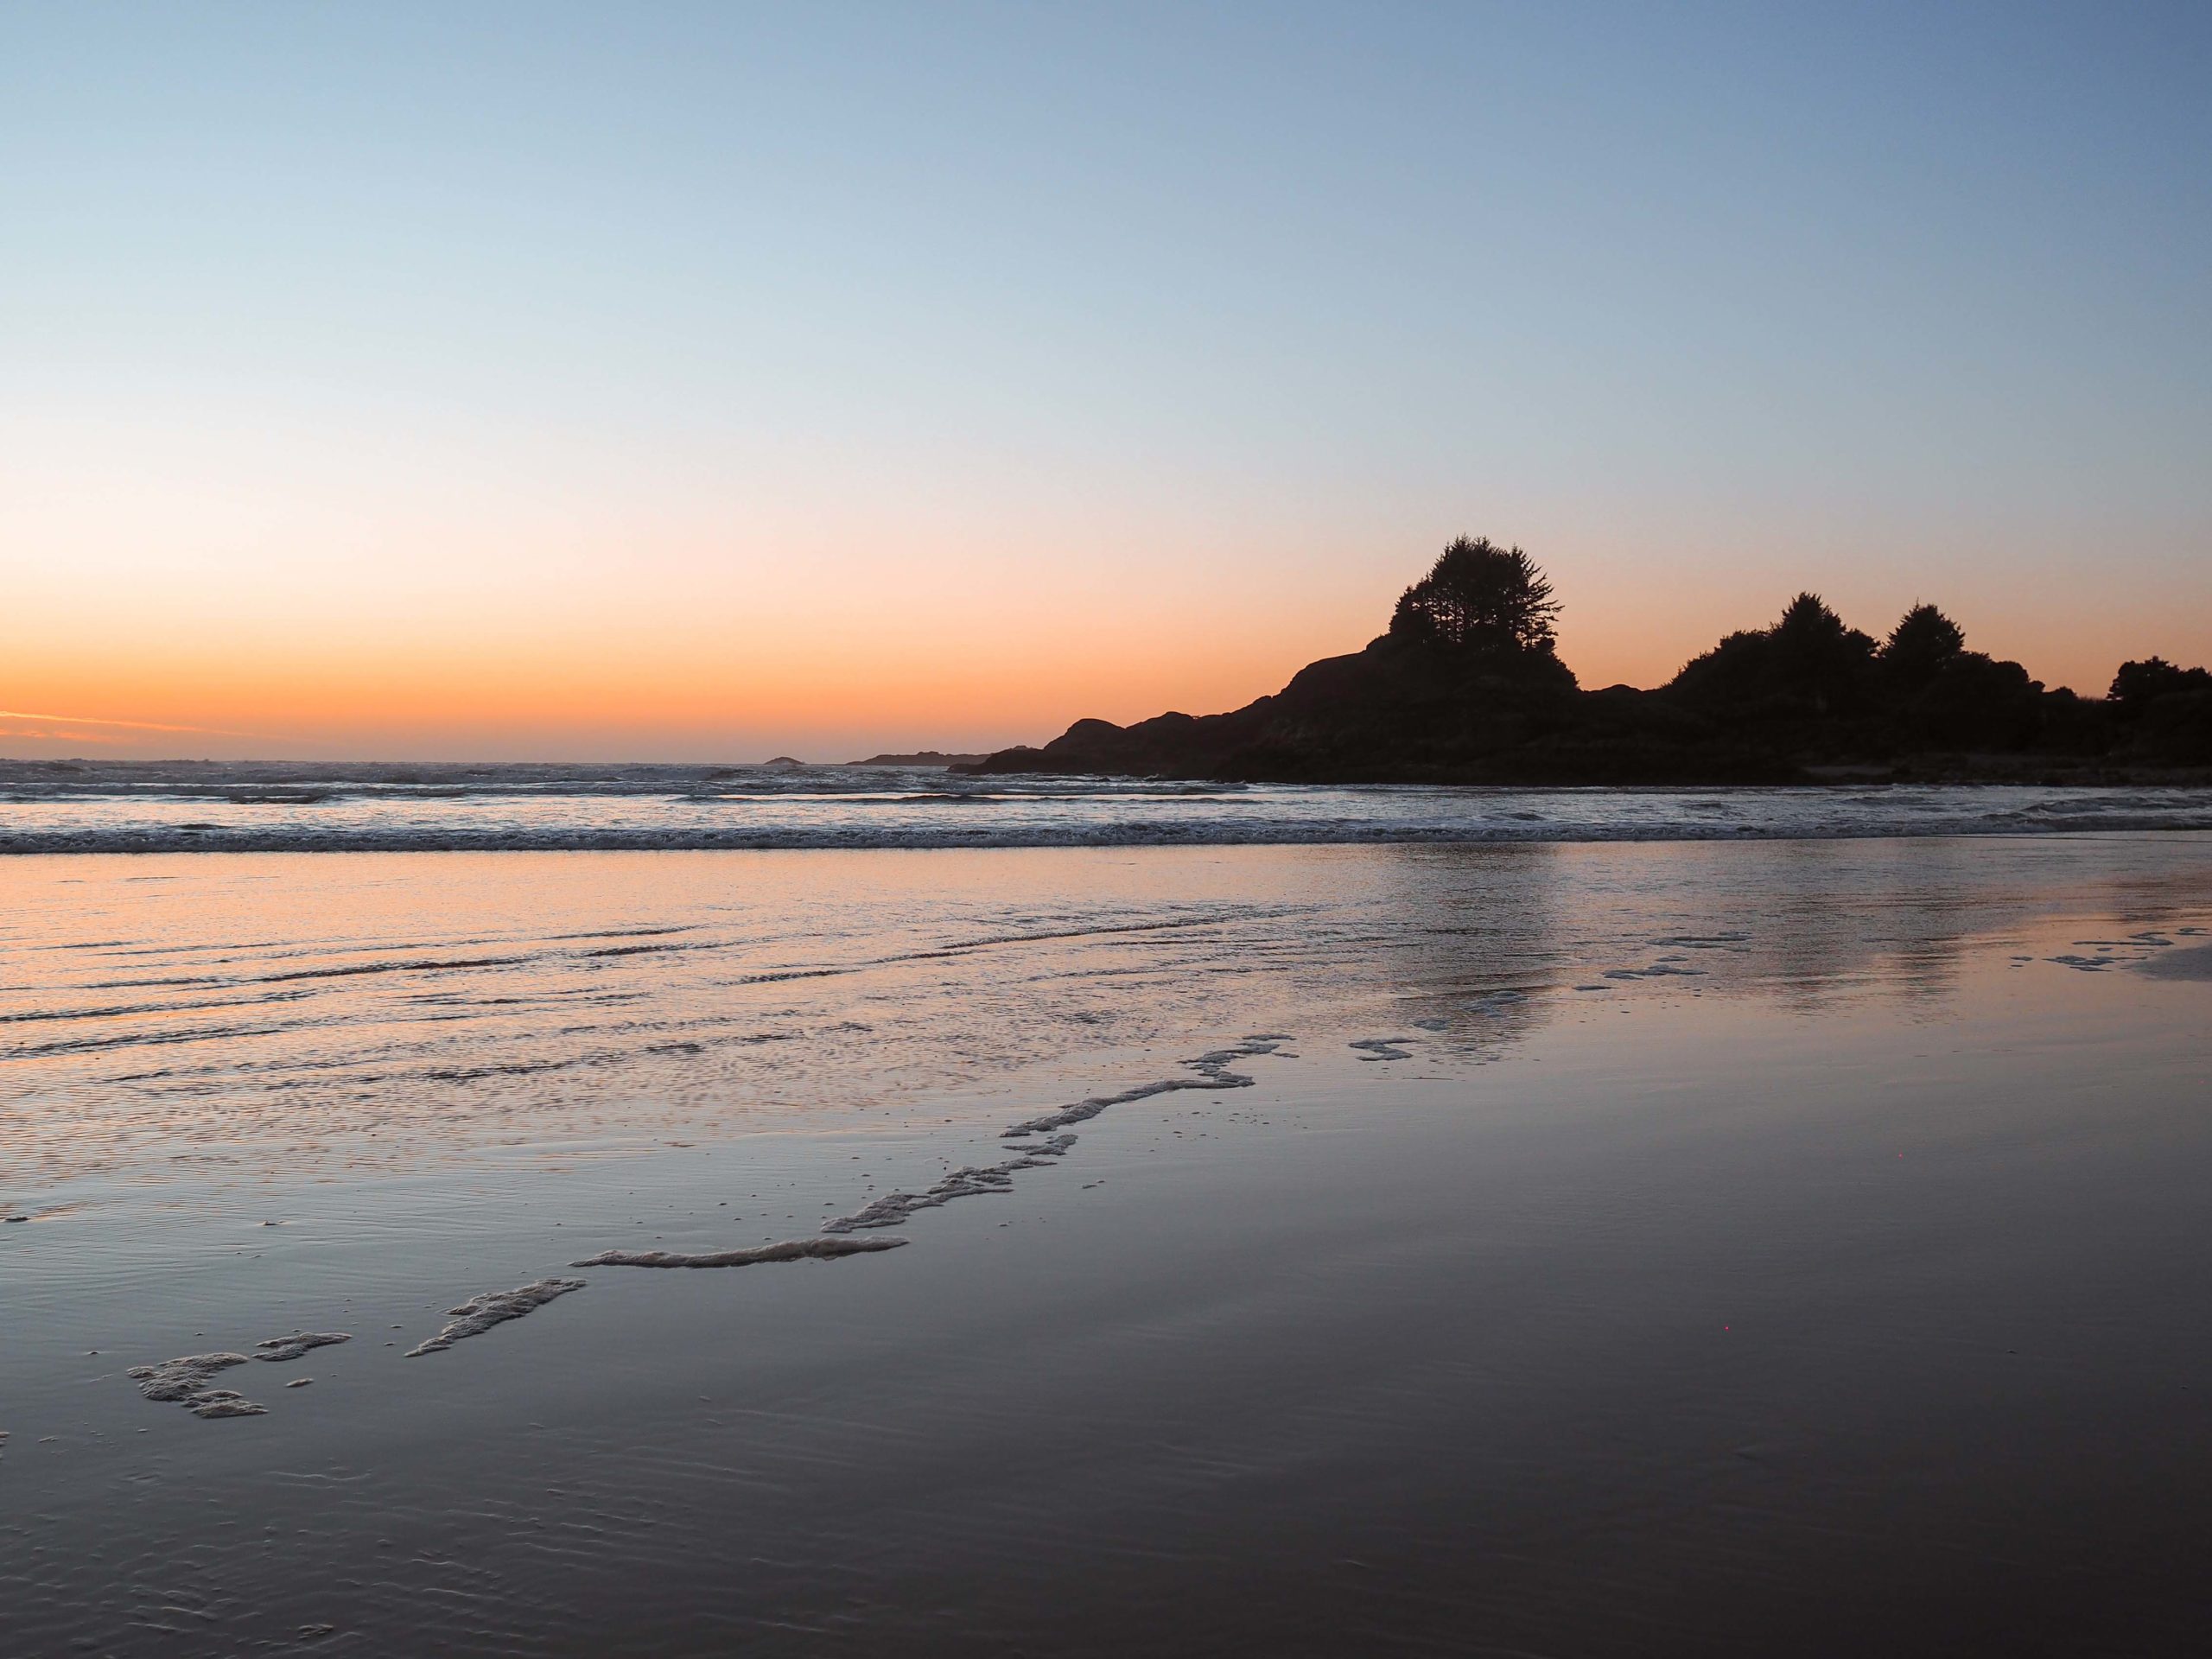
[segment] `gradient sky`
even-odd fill
[[[1041,741],[1076,717],[1230,708],[1382,630],[1394,596],[1459,531],[1522,543],[1551,571],[1566,606],[1561,650],[1587,684],[1659,681],[1725,630],[1766,622],[1804,585],[1875,632],[1923,597],[2045,680],[2100,691],[2125,655],[2212,656],[2212,6],[1440,5],[32,4],[0,3],[0,753],[752,759]]]

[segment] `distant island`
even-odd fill
[[[1042,747],[1016,747],[956,766],[976,773],[1058,772],[1241,781],[1675,785],[1857,781],[2212,782],[2212,673],[2152,657],[2123,664],[2102,697],[2046,688],[2020,664],[1967,649],[1962,628],[1933,605],[1916,604],[1881,640],[1849,626],[1815,593],[1800,593],[1770,627],[1728,634],[1659,688],[1584,690],[1555,650],[1553,588],[1524,550],[1460,537],[1400,599],[1387,632],[1360,652],[1309,664],[1280,691],[1229,713],[1202,716],[1171,712],[1126,727],[1085,718]]]
[[[929,750],[907,753],[881,753],[866,759],[843,763],[854,766],[899,766],[976,768],[990,757],[982,753],[956,753]]]

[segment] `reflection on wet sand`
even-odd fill
[[[1747,1651],[1892,1650],[1904,1622],[1844,1594],[1852,1582],[1971,1558],[1999,1589],[1947,1588],[1952,1639],[2086,1629],[2096,1610],[2054,1566],[2093,1558],[2156,1635],[2190,1625],[2186,1586],[2158,1568],[2120,1489],[2187,1518],[2207,1466],[2172,1376],[2212,1361],[2191,1332],[2196,1198],[2212,1159],[2190,1093],[2205,1062],[2199,957],[2212,918],[2212,842],[2177,836],[2074,842],[1313,849],[912,855],[173,861],[158,869],[59,860],[0,868],[9,887],[0,1211],[38,1224],[6,1228],[10,1516],[0,1521],[0,1647],[252,1651],[311,1627],[388,1650],[803,1651],[825,1629],[902,1651],[1288,1649],[1354,1603],[1379,1646],[1433,1647],[1478,1628],[1519,1651],[1642,1652],[1687,1630]],[[223,1382],[314,1351],[316,1374],[254,1400]],[[594,1273],[590,1297],[567,1268],[768,1265],[776,1274]],[[2117,1484],[2068,1488],[2090,1422]],[[1956,1461],[1961,1484],[1895,1500]],[[130,1559],[107,1552],[127,1497]]]
[[[2172,836],[2007,845],[1937,840],[1712,846],[1492,846],[837,855],[642,855],[15,861],[0,868],[9,964],[0,985],[0,1191],[26,1205],[93,1184],[397,1168],[522,1140],[598,1143],[900,1117],[915,1103],[1004,1099],[1015,1072],[1276,1026],[1408,1039],[1470,1058],[1497,1055],[1577,999],[1640,994],[1773,996],[1807,1014],[1851,997],[1896,995],[1940,1008],[1962,950],[2052,912],[2112,917],[2131,935],[2184,923],[2207,861],[2201,837]]]

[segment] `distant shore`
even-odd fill
[[[983,753],[954,753],[927,750],[905,753],[880,753],[861,760],[842,763],[851,766],[973,767],[982,763],[989,757]]]
[[[974,765],[980,774],[1046,773],[1278,783],[1694,786],[1880,782],[2113,785],[2212,784],[2212,672],[2150,657],[2122,663],[2101,697],[2046,687],[2019,664],[1968,649],[1964,629],[1933,605],[1916,604],[1882,639],[1849,626],[1815,594],[1800,593],[1769,627],[1731,632],[1661,687],[1585,690],[1556,651],[1550,582],[1523,550],[1459,537],[1402,597],[1387,631],[1361,651],[1308,664],[1280,691],[1222,715],[1164,714],[1127,726],[1084,718],[1040,747],[1009,747]]]

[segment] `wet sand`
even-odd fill
[[[409,1155],[352,1162],[336,1123],[255,1181],[142,1155],[199,1140],[102,1121],[109,1168],[12,1170],[0,1194],[34,1220],[0,1234],[11,1338],[0,1363],[0,1647],[8,1651],[579,1653],[2194,1652],[2212,1608],[2199,1563],[2212,1539],[2212,1260],[2206,984],[2165,972],[2212,924],[2212,848],[2194,836],[2052,848],[1580,849],[1566,860],[1300,854],[1350,910],[1249,920],[1200,960],[1158,943],[959,967],[961,996],[1069,1014],[1097,978],[1158,1024],[998,1064],[967,1101],[823,1052],[842,1107],[724,1128],[616,1071],[648,1133],[611,1141],[607,1103],[545,1093],[512,1145],[408,1119]],[[141,1398],[124,1370],[173,1355],[240,1355],[281,1332],[353,1335],[254,1374],[266,1415],[211,1421]],[[400,1361],[483,1289],[588,1281],[429,1360]],[[957,1194],[901,1210],[899,1249],[756,1258],[764,1243],[892,1241],[824,1224],[969,1176]],[[1144,868],[1160,910],[1224,897],[1167,854]],[[353,1056],[343,1005],[289,1039],[306,1064]],[[607,1255],[772,1260],[763,1272],[636,1273]],[[67,1110],[92,1084],[44,1060],[25,1109]],[[886,1006],[931,1005],[951,986],[901,980]],[[975,1180],[1061,1134],[1061,1153]]]

